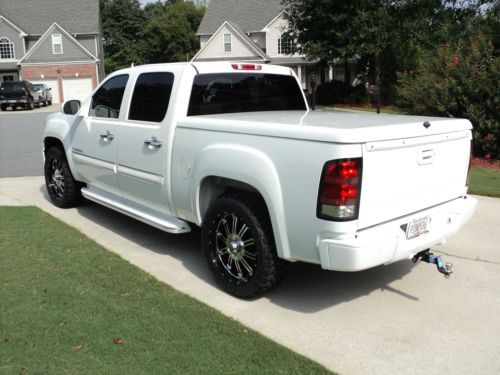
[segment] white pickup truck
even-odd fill
[[[250,297],[274,288],[283,276],[286,261],[302,261],[321,265],[324,270],[357,271],[414,257],[429,260],[429,248],[444,241],[468,222],[477,202],[466,194],[471,145],[471,123],[460,119],[310,111],[293,69],[278,66],[241,63],[219,62],[163,64],[135,67],[112,73],[83,104],[74,100],[64,103],[62,112],[48,116],[43,136],[46,186],[53,203],[61,208],[75,206],[84,197],[138,219],[170,233],[190,232],[190,225],[202,226],[202,246],[210,269],[223,290],[240,297]]]

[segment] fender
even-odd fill
[[[278,256],[283,258],[290,259],[290,249],[287,236],[283,197],[280,180],[274,164],[267,155],[253,148],[232,144],[215,144],[204,149],[199,154],[193,166],[193,181],[196,188],[191,197],[191,205],[195,208],[198,222],[201,224],[203,220],[200,201],[200,193],[203,180],[208,177],[222,177],[243,182],[255,188],[263,197],[268,209],[272,224]]]
[[[45,125],[43,135],[43,141],[47,138],[54,138],[59,140],[63,145],[70,169],[74,177],[78,180],[78,174],[74,166],[72,155],[72,140],[76,130],[83,118],[82,116],[68,115],[61,113],[55,113],[48,116],[45,121]]]

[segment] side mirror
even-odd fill
[[[53,89],[51,88],[47,88],[48,91],[51,91]]]
[[[78,100],[70,100],[63,103],[62,110],[63,114],[74,115],[80,110],[81,106],[81,102]]]

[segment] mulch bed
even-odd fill
[[[471,162],[472,167],[475,167],[493,169],[500,170],[500,160],[491,159],[477,158],[472,158],[472,164]]]

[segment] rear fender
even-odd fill
[[[192,198],[192,206],[196,211],[198,223],[202,223],[205,214],[201,200],[201,187],[205,178],[214,177],[221,177],[241,182],[254,188],[263,198],[267,206],[273,229],[278,256],[290,259],[290,253],[285,221],[282,191],[279,176],[273,163],[266,154],[253,148],[230,144],[217,144],[205,148],[199,155],[193,167],[194,185],[196,189]]]

